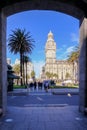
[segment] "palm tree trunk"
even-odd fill
[[[74,61],[73,63],[73,80],[75,80],[75,76],[74,67]]]
[[[23,56],[23,83],[25,86],[25,74],[24,63],[24,54]]]
[[[21,87],[23,85],[22,78],[23,78],[22,75],[22,53],[20,53],[20,70],[21,82]]]
[[[27,61],[26,63],[26,86],[27,84]]]

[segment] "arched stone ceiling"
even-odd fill
[[[69,15],[70,15],[79,19],[81,19],[81,18],[84,14],[86,18],[87,17],[86,12],[87,4],[87,0],[0,0],[0,8],[1,12],[3,10],[5,12],[6,16],[7,16],[20,12],[30,10],[52,10],[57,11],[68,14]]]

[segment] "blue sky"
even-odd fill
[[[30,56],[34,64],[34,68],[36,71],[36,75],[38,76],[41,70],[41,68],[44,63],[45,59],[45,46],[47,38],[47,36],[50,30],[51,30],[54,36],[54,39],[56,43],[57,49],[57,53],[56,58],[60,60],[68,58],[67,57],[67,56],[78,43],[79,35],[79,20],[75,19],[75,18],[65,14],[53,11],[39,11],[35,10],[37,11],[27,11],[10,16],[7,19],[7,40],[9,36],[12,32],[12,30],[14,30],[17,28],[26,29],[26,31],[30,32],[30,33],[35,41],[35,47],[31,55]],[[17,57],[19,60],[19,53],[18,55],[14,55],[9,52],[8,47],[7,50],[7,58],[11,58],[12,65]]]

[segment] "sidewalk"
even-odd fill
[[[78,106],[74,106],[64,105],[56,107],[52,106],[48,106],[44,107],[45,106],[40,107],[36,107],[22,106],[18,105],[20,106],[9,106],[7,107],[7,111],[6,116],[1,117],[0,120],[0,130],[87,130],[87,117],[83,115],[83,114],[79,112],[79,110]],[[20,92],[19,90],[15,90],[14,93],[16,93],[16,94]],[[26,93],[27,91],[25,89],[20,91]],[[20,99],[19,101],[17,97],[16,103],[17,101],[20,105]],[[26,97],[26,101],[29,98],[29,94],[27,99],[27,95]],[[60,92],[64,92],[63,88]],[[59,90],[54,90],[57,92],[59,92]],[[12,98],[15,98],[15,96],[12,96]],[[21,95],[21,100],[23,101]],[[35,92],[30,92],[33,93],[37,93]],[[69,91],[66,92],[70,92],[70,88]],[[45,93],[44,91],[43,89],[43,93]],[[47,93],[51,93],[51,91]],[[75,91],[74,89],[73,91]]]
[[[8,107],[7,115],[4,117],[0,118],[0,130],[87,130],[87,117],[83,116],[80,112],[79,114],[78,107],[76,106],[66,106],[64,107]]]
[[[72,89],[68,88],[70,89],[66,88],[61,88],[63,89],[52,89],[52,93],[55,94],[59,94],[57,95],[62,94],[75,94],[73,95],[79,94],[79,89],[76,88]]]

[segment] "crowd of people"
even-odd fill
[[[29,88],[33,88],[33,86],[35,90],[38,86],[39,89],[42,89],[43,85],[42,82],[38,82],[34,81],[36,82],[30,82],[29,84]]]
[[[47,82],[37,81],[39,82],[33,81],[35,82],[30,82],[28,86],[32,91],[32,89],[36,90],[38,88],[39,89],[43,89],[47,91],[49,88],[49,83]]]
[[[30,88],[30,90],[38,90],[36,89],[40,90],[38,89],[42,90],[43,88],[47,93],[48,91],[48,90],[50,87],[55,85],[55,84],[54,80],[49,80],[39,81],[41,80],[38,81],[34,80],[36,81],[32,81],[28,83],[28,88]]]

